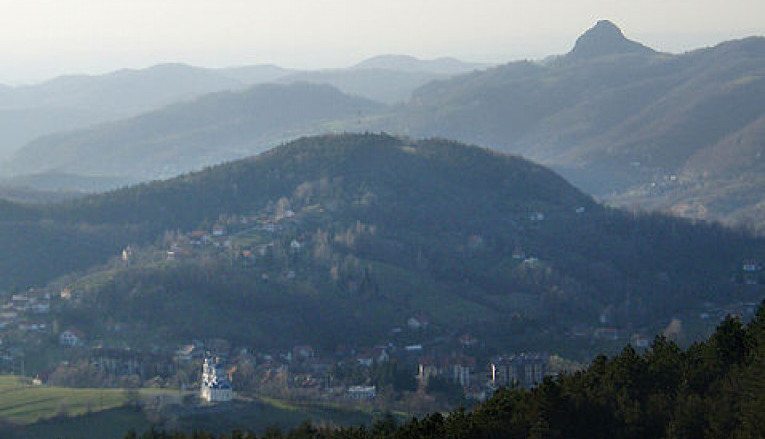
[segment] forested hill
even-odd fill
[[[77,326],[97,335],[107,319],[150,328],[169,342],[205,334],[266,345],[285,345],[308,341],[322,347],[345,342],[348,335],[374,343],[407,316],[423,312],[443,331],[471,331],[499,347],[511,338],[529,349],[543,344],[565,347],[567,336],[576,325],[594,325],[603,309],[624,329],[657,333],[678,313],[695,313],[705,303],[725,304],[747,302],[762,296],[761,285],[746,285],[740,269],[743,261],[765,259],[763,241],[741,232],[657,215],[646,216],[604,208],[551,171],[523,159],[445,140],[415,140],[378,134],[305,137],[263,154],[162,182],[149,183],[37,210],[38,218],[20,224],[59,232],[56,240],[41,241],[33,236],[23,243],[27,249],[1,265],[8,278],[38,282],[115,256],[130,243],[136,256],[129,266],[109,264],[57,283],[83,294],[82,309],[71,311]],[[219,246],[190,245],[192,230],[210,231],[216,224],[228,230]],[[36,270],[53,265],[44,277],[19,266],[24,261]],[[208,317],[212,308],[232,317],[222,322]],[[73,247],[67,228],[81,234]],[[87,258],[66,257],[86,251]],[[167,251],[180,256],[167,260]]]
[[[331,129],[331,124],[341,120],[357,122],[371,112],[381,109],[383,105],[366,99],[347,95],[328,85],[294,83],[287,85],[263,84],[243,90],[212,93],[192,101],[179,103],[129,119],[102,125],[94,128],[52,135],[35,140],[16,152],[12,160],[6,164],[5,171],[8,175],[15,175],[60,172],[85,176],[116,177],[133,182],[137,182],[173,176],[212,164],[240,158],[261,152],[279,142],[302,135],[323,133]]]
[[[254,157],[217,166],[162,182],[149,183],[86,198],[53,209],[60,218],[83,219],[98,223],[145,223],[162,229],[195,227],[205,220],[216,220],[221,213],[245,213],[260,210],[282,197],[301,197],[322,200],[320,187],[305,189],[313,183],[334,186],[338,193],[330,196],[335,202],[346,202],[343,208],[358,209],[359,200],[353,200],[367,192],[381,207],[406,211],[438,211],[446,222],[451,217],[473,221],[485,221],[479,213],[493,217],[504,212],[524,215],[531,209],[542,209],[547,206],[557,209],[595,206],[594,202],[551,171],[521,158],[495,153],[485,149],[447,141],[416,141],[385,135],[334,135],[303,138]]]
[[[191,435],[158,431],[145,432],[144,439],[282,438],[297,439],[321,438],[330,439],[472,439],[485,438],[528,439],[546,438],[659,439],[760,439],[765,428],[765,306],[761,305],[756,318],[745,327],[736,317],[723,322],[709,340],[684,350],[663,338],[657,338],[645,355],[639,355],[629,346],[613,358],[598,356],[587,370],[572,375],[546,379],[540,386],[532,390],[502,388],[489,400],[470,411],[460,410],[444,415],[437,413],[418,419],[413,419],[398,425],[392,415],[385,416],[371,427],[339,428],[314,426],[308,422],[286,434],[274,429],[258,434],[237,431],[228,436],[197,432]],[[137,437],[132,431],[124,439],[133,439]]]

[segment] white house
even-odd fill
[[[84,343],[84,334],[76,329],[69,329],[62,332],[59,337],[59,341],[60,345],[70,347],[82,346]]]
[[[352,386],[348,388],[347,393],[348,398],[356,400],[370,400],[376,397],[376,386]]]
[[[221,363],[210,357],[205,358],[203,366],[202,381],[200,392],[200,397],[209,402],[224,402],[231,401],[233,397],[232,387],[226,376]]]

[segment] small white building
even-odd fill
[[[225,374],[222,364],[215,359],[208,357],[204,359],[203,367],[202,380],[200,392],[200,397],[209,402],[224,402],[231,401],[233,397],[232,386]]]
[[[370,400],[376,398],[376,386],[350,386],[347,391],[347,398],[355,400]]]
[[[83,346],[85,337],[83,333],[75,329],[69,329],[62,332],[59,337],[59,344],[63,346],[72,347]]]

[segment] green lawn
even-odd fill
[[[142,433],[152,425],[144,411],[128,407],[129,394],[124,389],[80,389],[31,385],[29,379],[12,376],[0,376],[0,438],[19,439],[65,438],[80,439],[95,437],[102,439],[120,439],[130,428]],[[273,425],[286,429],[295,427],[307,419],[322,425],[358,425],[371,423],[375,415],[367,408],[355,408],[333,403],[290,401],[260,397],[239,397],[235,402],[205,409],[175,406],[166,413],[169,417],[160,422],[161,426],[170,430],[179,429],[187,432],[202,429],[225,434],[234,429],[248,429],[260,432]],[[158,394],[162,394],[172,399],[179,396],[177,392],[160,389],[141,389],[138,395],[143,399],[152,398]]]
[[[123,389],[93,389],[71,388],[32,385],[29,380],[15,376],[0,376],[0,420],[16,424],[29,424],[58,415],[74,416],[111,409],[125,405],[128,400],[128,393]],[[166,392],[162,390],[148,389],[139,391],[144,398],[149,392]]]

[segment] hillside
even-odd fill
[[[306,342],[330,348],[338,343],[375,343],[415,313],[427,314],[437,332],[470,331],[497,348],[511,344],[518,350],[548,346],[572,352],[589,349],[566,341],[573,326],[594,326],[605,308],[614,324],[625,329],[656,333],[675,315],[693,315],[703,302],[723,304],[762,297],[761,285],[741,285],[740,261],[765,259],[763,242],[740,233],[659,216],[634,216],[601,207],[551,171],[519,158],[441,140],[416,141],[383,135],[341,135],[299,139],[258,156],[172,179],[89,197],[45,209],[36,224],[46,221],[97,230],[131,230],[134,238],[121,241],[133,247],[128,266],[115,260],[82,276],[59,279],[55,288],[69,287],[77,297],[61,321],[100,334],[108,321],[123,323],[132,343],[164,343],[196,337],[200,333],[269,347]],[[216,223],[228,232],[200,246],[190,233],[198,229],[209,230]],[[108,242],[88,253],[93,258],[119,254]],[[45,247],[53,257],[70,248],[63,242]],[[39,282],[64,270],[29,278]],[[228,317],[224,322],[214,318],[219,312]],[[699,335],[690,326],[688,337]]]
[[[123,181],[136,182],[172,176],[191,170],[256,153],[279,142],[299,135],[329,131],[338,120],[360,120],[371,112],[379,110],[381,105],[367,100],[348,96],[329,86],[296,83],[289,85],[258,85],[243,91],[211,94],[190,102],[176,104],[130,119],[102,125],[93,129],[48,136],[34,141],[16,153],[11,161],[5,165],[6,174],[15,175],[49,173],[62,173],[93,177],[109,177]]]
[[[376,123],[376,128],[418,136],[440,136],[478,143],[503,151],[518,153],[552,167],[584,190],[600,197],[627,194],[613,199],[631,205],[637,200],[628,195],[637,188],[661,183],[665,177],[693,172],[694,165],[725,139],[735,138],[746,143],[736,147],[747,150],[762,149],[762,138],[752,126],[765,114],[761,103],[765,94],[765,39],[754,37],[677,55],[659,53],[626,38],[612,23],[602,21],[579,38],[571,52],[543,63],[517,62],[425,85],[415,92],[411,103],[385,121]],[[739,209],[747,209],[762,202],[762,198],[725,200],[727,191],[720,191],[704,202],[705,218],[724,219]],[[729,185],[743,170],[733,165],[738,153],[721,145],[715,150],[732,166],[708,171],[697,185],[699,189]],[[677,203],[659,198],[649,205],[667,209]],[[765,188],[752,181],[760,194],[765,193]],[[733,208],[720,209],[719,204],[732,203]],[[761,164],[762,157],[746,155]],[[755,219],[762,225],[762,216]]]
[[[243,83],[214,71],[181,64],[165,64],[139,70],[125,69],[102,75],[80,75],[59,77],[39,84],[0,88],[0,109],[1,119],[0,157],[5,157],[34,138],[60,131],[68,131],[136,115],[179,101],[212,92],[246,87]]]

